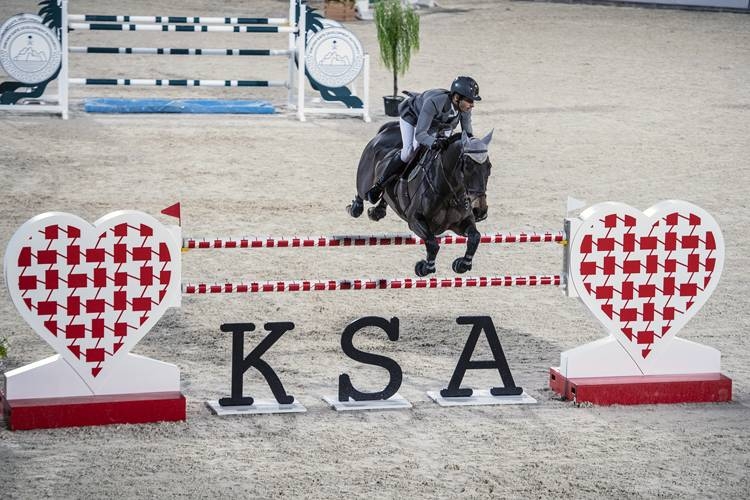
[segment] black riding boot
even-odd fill
[[[365,196],[370,203],[374,204],[378,202],[382,196],[385,183],[394,175],[400,173],[407,164],[400,159],[400,154],[396,154],[387,165],[385,169]]]

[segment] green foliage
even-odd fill
[[[374,13],[374,19],[376,27],[381,59],[385,67],[393,72],[393,95],[396,96],[398,92],[398,75],[403,75],[409,67],[412,53],[419,49],[419,17],[411,6],[404,6],[401,0],[381,0],[375,4]]]
[[[0,359],[6,358],[7,356],[7,339],[3,338],[1,339],[0,340]]]

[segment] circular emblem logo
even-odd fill
[[[53,76],[61,64],[61,47],[58,38],[50,28],[43,24],[40,17],[30,14],[19,14],[8,19],[0,28],[0,66],[6,71],[8,75],[23,83],[34,84],[42,82]]]
[[[317,32],[308,39],[308,44],[305,56],[305,62],[310,75],[314,80],[322,85],[333,88],[345,86],[353,81],[361,71],[364,61],[364,52],[361,44],[354,34],[344,28],[336,27],[327,27]]]

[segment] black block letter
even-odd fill
[[[399,320],[395,316],[390,322],[383,318],[370,316],[361,318],[347,326],[342,334],[341,345],[345,354],[352,359],[363,363],[382,367],[389,371],[390,380],[383,391],[371,393],[362,392],[353,387],[350,378],[347,374],[340,374],[338,400],[343,402],[352,399],[356,401],[364,401],[387,400],[397,392],[402,382],[402,371],[400,366],[391,358],[361,351],[355,348],[352,341],[356,332],[368,326],[378,327],[385,331],[392,342],[398,340],[399,334]]]
[[[458,317],[456,321],[459,324],[471,324],[473,327],[457,365],[447,388],[440,391],[441,397],[469,397],[474,392],[469,388],[459,388],[466,371],[472,369],[491,369],[496,368],[501,376],[504,387],[492,387],[489,392],[494,396],[522,395],[523,391],[522,387],[516,387],[508,364],[491,318],[487,316]],[[495,360],[471,361],[471,357],[476,346],[481,331],[484,331]]]
[[[231,397],[221,398],[218,403],[222,406],[232,406],[253,405],[253,397],[243,397],[243,375],[251,367],[255,367],[265,378],[278,404],[290,404],[294,403],[294,397],[286,393],[280,380],[271,366],[261,359],[262,355],[287,331],[294,329],[294,323],[289,322],[265,323],[264,328],[270,332],[247,357],[244,357],[244,333],[254,331],[256,326],[252,323],[221,324],[220,330],[224,332],[232,332],[232,368]]]

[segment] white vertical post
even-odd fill
[[[297,50],[298,71],[297,80],[297,117],[299,121],[305,121],[304,109],[305,95],[305,63],[306,41],[306,4],[305,0],[299,0],[299,5],[300,13],[298,25]]]
[[[69,109],[69,88],[68,75],[69,51],[68,34],[68,0],[62,0],[61,10],[62,8],[61,25],[61,68],[58,77],[58,105],[61,109],[62,119],[67,120]]]
[[[566,218],[564,221],[564,231],[565,245],[563,251],[563,258],[562,281],[564,294],[568,297],[578,297],[578,294],[570,280],[571,274],[571,264],[570,260],[571,254],[571,240],[580,227],[581,226],[581,222],[580,218]]]
[[[287,76],[288,87],[287,106],[291,109],[294,105],[294,88],[295,66],[295,60],[294,60],[296,41],[294,32],[290,32],[288,39],[288,47],[289,53],[288,58],[288,78]],[[295,27],[295,19],[297,0],[289,0],[289,6],[288,23],[289,27]]]
[[[364,57],[363,80],[363,117],[364,121],[368,123],[372,121],[369,113],[369,81],[370,63],[370,59],[369,54],[365,54]]]

